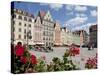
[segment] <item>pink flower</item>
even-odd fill
[[[90,65],[92,69],[93,68],[96,68],[97,66],[97,58],[95,57],[93,58],[88,58],[88,60],[87,60],[85,65]],[[87,68],[89,68],[88,66]]]

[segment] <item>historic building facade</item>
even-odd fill
[[[14,41],[14,44],[17,44],[17,42],[22,42],[22,44],[27,44],[34,45],[34,41],[33,43],[34,37],[34,33],[33,35],[34,29],[34,16],[33,15],[21,10],[17,9],[12,9],[11,18],[12,19],[11,22],[11,27],[12,25],[11,32],[11,39],[13,43]]]
[[[73,42],[73,35],[71,30],[67,30],[66,34],[67,32],[66,37],[67,41],[67,45],[71,45]]]
[[[93,43],[96,48],[97,46],[97,25],[92,25],[89,29],[90,36],[89,41],[92,45]]]
[[[64,27],[62,27],[61,30],[61,39],[62,45],[67,45],[67,46],[71,44],[72,44],[73,40],[72,37],[72,33],[68,28]]]
[[[77,45],[80,45],[80,33],[77,31],[75,31],[71,34],[73,34],[73,43]]]
[[[76,30],[78,31],[74,31],[73,34],[73,42],[78,45],[82,45],[87,46],[89,41],[88,38],[89,37],[86,31],[84,30]]]
[[[86,31],[84,30],[78,30],[73,32],[67,28],[65,27],[60,27],[60,24],[58,22],[54,22],[50,12],[48,10],[47,12],[43,11],[39,11],[37,16],[35,17],[31,14],[27,12],[17,9],[13,9],[12,12],[11,17],[12,15],[12,19],[11,23],[12,23],[11,35],[12,43],[14,40],[14,44],[17,44],[17,42],[22,42],[23,44],[36,45],[50,46],[59,45],[66,45],[68,46],[72,44],[73,43],[77,44],[75,45],[80,45],[81,42],[83,44],[81,45],[88,44],[88,35]],[[96,26],[91,26],[90,29],[90,40],[93,40],[90,42],[92,42],[96,44],[97,40],[96,37],[97,39],[97,31]]]
[[[34,24],[34,33],[35,37],[34,35],[34,41],[35,45],[43,45],[43,26],[41,20],[39,16],[38,15],[35,19]]]
[[[66,45],[66,29],[67,28],[63,27],[61,29],[61,41],[62,45]]]
[[[54,26],[55,30],[54,28],[54,45],[57,46],[61,46],[62,45],[61,40],[61,28],[58,22],[56,22]]]
[[[53,40],[54,36],[54,23],[51,15],[49,11],[45,12],[43,11],[39,11],[38,15],[40,16],[42,22],[43,30],[43,40],[44,46],[53,46],[54,44],[54,38]]]

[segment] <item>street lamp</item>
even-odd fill
[[[31,34],[31,30],[30,32],[27,25],[27,35],[26,33],[27,37],[27,47],[28,49],[29,39],[33,38],[32,37]]]

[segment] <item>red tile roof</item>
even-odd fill
[[[45,16],[46,12],[44,11],[39,11],[39,14],[38,15],[42,18]]]

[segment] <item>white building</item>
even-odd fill
[[[34,35],[34,41],[35,45],[43,45],[44,44],[43,41],[43,26],[41,20],[39,16],[38,15],[35,19],[34,24],[34,33],[35,37]]]
[[[33,34],[34,30],[34,16],[33,15],[21,10],[17,9],[12,9],[12,12],[11,17],[12,15],[11,25],[12,29],[11,30],[11,39],[13,43],[14,41],[14,44],[17,44],[17,42],[22,42],[22,44],[27,44],[28,43],[30,45],[34,45],[34,40],[33,42],[34,38],[34,32]]]
[[[40,16],[42,22],[43,28],[43,40],[44,46],[53,46],[54,41],[53,37],[54,39],[54,23],[51,15],[49,11],[45,12],[43,11],[39,11],[38,15]]]

